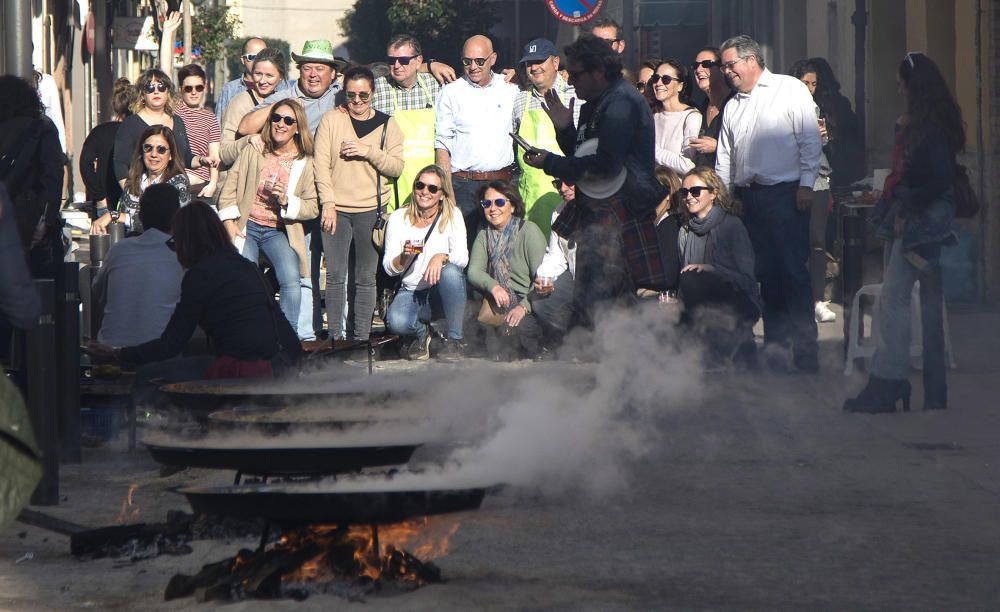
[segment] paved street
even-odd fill
[[[653,420],[654,443],[647,454],[624,462],[624,488],[607,495],[541,488],[512,487],[487,499],[480,512],[463,516],[449,554],[437,561],[449,582],[398,596],[371,597],[363,604],[317,595],[303,602],[242,602],[225,610],[399,609],[678,610],[927,610],[998,609],[1000,593],[996,577],[1000,561],[1000,444],[996,442],[1000,424],[995,398],[1000,392],[1000,313],[954,307],[950,316],[959,369],[950,373],[950,410],[938,413],[921,413],[922,396],[914,382],[914,413],[877,416],[845,415],[838,409],[844,397],[860,388],[862,374],[846,380],[838,360],[842,346],[831,339],[841,325],[823,325],[823,374],[799,377],[711,373],[702,380],[702,399],[668,407]],[[84,608],[105,610],[212,609],[190,599],[163,603],[162,591],[173,572],[192,572],[253,542],[195,542],[193,554],[117,566],[111,559],[82,562],[70,558],[67,538],[16,523],[0,536],[0,609],[57,610]],[[156,466],[142,451],[131,455],[116,447],[87,451],[83,466],[63,466],[64,504],[44,511],[90,525],[112,524],[130,483],[137,482],[141,520],[161,520],[169,508],[187,509],[183,499],[166,488],[203,480],[207,473],[191,470],[160,479]],[[16,565],[13,561],[30,550],[35,557]]]

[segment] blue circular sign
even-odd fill
[[[558,19],[563,22],[576,25],[588,22],[594,18],[603,6],[605,0],[546,0],[547,5],[551,13]]]

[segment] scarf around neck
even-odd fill
[[[496,230],[491,226],[487,227],[488,274],[499,283],[508,293],[510,301],[506,311],[521,302],[511,286],[510,267],[514,252],[514,248],[520,228],[524,221],[513,216],[501,230]]]
[[[683,247],[683,265],[709,263],[705,261],[706,246],[710,232],[722,223],[726,215],[725,211],[719,206],[713,206],[704,219],[693,217],[688,220],[688,229]]]

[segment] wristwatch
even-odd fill
[[[118,223],[119,221],[120,215],[120,211],[116,210],[112,210],[114,211],[110,211],[111,221],[113,223]]]

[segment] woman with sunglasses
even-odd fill
[[[289,98],[276,103],[271,110],[270,122],[260,133],[265,147],[262,154],[245,139],[236,163],[230,170],[219,201],[219,215],[242,255],[257,264],[260,253],[264,252],[273,267],[279,283],[281,310],[292,325],[296,326],[301,302],[300,278],[310,279],[310,264],[301,221],[314,219],[318,212],[312,153],[313,144],[304,109],[296,99]]]
[[[576,244],[575,240],[565,238],[552,231],[549,237],[549,242],[542,260],[536,270],[532,290],[529,294],[532,311],[543,332],[544,341],[539,354],[539,359],[549,359],[552,355],[552,350],[558,344],[574,323],[574,312],[572,302],[576,269]],[[576,197],[576,185],[561,179],[556,179],[551,182],[562,198],[562,204],[552,213],[551,222],[555,222],[565,209]]]
[[[477,192],[487,224],[477,235],[471,251],[468,272],[469,285],[485,295],[479,317],[485,328],[487,351],[495,360],[499,361],[522,349],[532,358],[541,356],[541,329],[531,311],[528,295],[532,288],[535,274],[545,254],[546,242],[544,235],[534,223],[525,219],[525,206],[515,186],[507,181],[491,181]],[[503,338],[512,336],[516,339],[516,346],[509,346]]]
[[[954,243],[956,155],[965,148],[966,136],[959,105],[935,62],[922,53],[907,53],[897,68],[896,78],[906,111],[897,122],[892,172],[886,180],[883,195],[870,216],[878,237],[887,243],[879,319],[879,343],[873,356],[868,383],[859,395],[846,401],[843,407],[848,412],[880,413],[895,412],[899,401],[908,411],[911,391],[910,381],[911,303],[914,284],[918,282],[921,310],[924,410],[941,410],[947,407],[941,256],[942,247]]]
[[[196,64],[189,64],[178,70],[181,103],[176,107],[176,113],[183,120],[189,139],[193,155],[199,159],[199,167],[187,172],[192,188],[192,194],[210,200],[214,197],[219,186],[219,151],[221,139],[221,131],[218,120],[214,113],[202,107],[204,101],[206,77],[204,70]]]
[[[661,61],[658,59],[647,59],[641,62],[639,69],[636,75],[636,88],[642,93],[649,103],[651,109],[655,112],[658,103],[653,95],[651,79]]]
[[[220,157],[222,164],[227,167],[234,164],[242,148],[236,141],[250,134],[239,133],[239,126],[242,119],[262,102],[272,96],[286,77],[287,69],[285,55],[278,49],[269,47],[263,49],[254,57],[250,71],[254,84],[253,88],[239,94],[229,102],[222,120],[222,141],[220,147]]]
[[[323,248],[327,267],[326,304],[331,337],[337,340],[345,336],[343,316],[348,265],[352,242],[354,247],[353,292],[353,339],[368,341],[376,298],[376,274],[380,255],[371,239],[380,204],[387,208],[391,197],[390,179],[398,177],[403,169],[403,135],[395,120],[371,107],[375,79],[369,68],[359,66],[348,69],[343,77],[348,113],[335,109],[324,114],[316,134],[315,173],[320,203]]]
[[[174,85],[165,73],[157,69],[150,69],[142,74],[136,84],[139,96],[133,108],[133,114],[123,120],[116,135],[114,151],[114,169],[116,178],[123,186],[132,166],[137,145],[146,129],[152,126],[162,126],[171,129],[177,147],[178,159],[182,168],[189,167],[196,168],[201,166],[203,161],[194,158],[190,148],[186,127],[182,119],[175,113],[176,101]]]
[[[440,360],[453,361],[462,358],[463,323],[466,298],[465,270],[469,257],[464,219],[447,188],[448,184],[446,173],[434,164],[420,170],[413,184],[411,202],[391,214],[386,230],[383,268],[389,276],[401,276],[401,285],[388,309],[385,322],[390,332],[411,339],[402,352],[405,359],[426,360],[430,355],[430,322],[443,314],[447,324],[447,334],[437,355]]]
[[[655,157],[657,164],[668,167],[680,175],[694,167],[694,159],[696,152],[689,145],[690,140],[698,137],[702,122],[700,112],[689,104],[689,96],[688,69],[676,59],[666,59],[659,64],[649,82],[654,97],[658,103],[654,111],[654,122],[656,138]]]
[[[186,205],[190,201],[189,184],[172,130],[162,125],[155,125],[149,127],[143,132],[134,152],[133,159],[124,183],[122,196],[115,210],[107,212],[92,223],[91,234],[106,234],[108,224],[112,222],[123,222],[131,233],[142,233],[143,229],[138,213],[142,194],[148,186],[161,183],[172,185],[178,192],[180,206]]]
[[[691,140],[689,145],[696,151],[695,164],[714,168],[715,164],[718,134],[721,128],[723,108],[735,92],[730,86],[721,69],[721,53],[717,47],[704,47],[698,53],[691,67],[696,85],[705,95],[705,101],[699,109],[702,115],[702,124],[699,137]]]
[[[728,359],[739,358],[750,361],[756,352],[752,329],[760,313],[760,296],[754,270],[754,252],[746,229],[738,217],[741,209],[713,169],[697,167],[685,175],[677,196],[681,203],[684,220],[678,236],[678,250],[681,267],[678,293],[684,305],[681,323],[701,331],[707,346],[710,363],[723,362]],[[730,315],[724,318],[714,314],[722,311]]]

